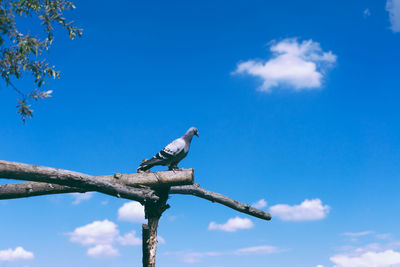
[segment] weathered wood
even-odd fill
[[[164,211],[170,207],[167,203],[169,194],[180,194],[193,195],[210,201],[219,203],[243,213],[265,220],[270,220],[271,216],[269,213],[256,209],[244,203],[239,202],[221,194],[209,191],[202,188],[197,184],[193,185],[193,169],[152,173],[124,174],[118,174],[103,176],[91,176],[86,174],[59,169],[0,160],[0,178],[34,181],[23,183],[0,185],[0,199],[9,199],[53,194],[96,191],[115,196],[138,201],[145,205],[145,215],[148,221],[147,224],[142,225],[143,236],[143,267],[155,267],[157,244],[157,232],[159,220]],[[170,188],[169,185],[177,185]]]
[[[150,172],[146,172],[126,174],[121,174],[117,173],[113,175],[101,176],[97,177],[108,179],[108,180],[117,179],[121,183],[126,185],[135,187],[139,186],[158,187],[166,186],[189,185],[194,183],[194,169],[180,169],[182,170],[170,171]]]
[[[45,183],[37,182],[23,182],[25,183],[20,183],[0,185],[0,200],[9,199],[23,198],[37,196],[53,194],[70,193],[76,192],[81,193],[87,192],[87,191],[79,188],[73,187],[64,186],[56,184]]]
[[[98,191],[110,195],[124,198],[138,201],[143,203],[145,199],[150,199],[157,200],[158,198],[151,189],[139,189],[127,186],[121,183],[100,177],[96,177],[81,173],[60,169],[34,165],[12,162],[0,160],[0,177],[10,179],[35,181],[36,182],[43,182],[73,187],[77,187],[85,191]]]
[[[199,184],[193,185],[179,186],[171,187],[170,194],[179,194],[194,195],[201,198],[206,199],[212,202],[216,202],[246,214],[262,219],[267,220],[271,220],[271,216],[270,213],[254,208],[247,204],[239,202],[235,200],[218,193],[212,192],[201,188]]]
[[[168,197],[169,188],[165,188],[161,190],[157,190],[157,195],[159,196],[159,200],[155,201],[146,201],[145,206],[145,217],[148,221],[147,226],[146,224],[142,225],[142,243],[143,267],[155,267],[156,260],[157,242],[157,233],[159,221],[164,211],[170,207],[167,203]]]
[[[150,253],[148,243],[150,239],[150,235],[149,226],[148,224],[142,224],[142,261],[143,267],[145,267],[149,266],[150,257]]]
[[[135,187],[144,186],[159,188],[164,186],[181,185],[193,184],[194,180],[194,169],[184,169],[177,171],[165,171],[149,173],[118,174],[102,176],[90,176],[97,180],[109,180],[113,185],[118,184]],[[0,185],[0,199],[11,199],[28,197],[53,194],[94,191],[99,191],[97,190],[91,190],[86,186],[82,186],[80,185],[76,187],[61,185],[52,180],[54,183],[30,182],[14,184]],[[11,178],[16,179],[17,174],[21,179],[28,180],[45,180],[41,178],[30,179],[28,176],[33,173],[31,169],[25,171],[24,175],[20,175],[21,169],[25,168],[27,164],[15,170],[16,163],[12,162],[8,162],[0,161],[0,178]],[[66,171],[69,175],[78,176],[80,177],[85,176],[89,177],[88,175],[64,170],[38,166],[32,165],[27,165],[30,166],[38,167],[43,170],[43,168],[51,169],[54,172],[50,174],[48,170],[45,172],[41,171],[37,171],[32,176],[38,175],[46,176],[53,175],[58,172],[58,173],[62,178]],[[143,189],[144,192],[149,192],[149,190]],[[135,189],[127,188],[130,190],[137,190]],[[62,183],[71,184],[70,182]],[[6,170],[9,174],[5,174]]]
[[[197,183],[196,185],[176,186],[171,187],[169,194],[181,194],[192,195],[206,199],[212,202],[216,202],[246,214],[262,219],[267,220],[271,220],[271,215],[268,213],[250,206],[248,204],[239,202],[221,194],[209,191],[200,187]],[[56,184],[50,185],[46,183],[27,182],[23,183],[0,185],[0,199],[10,199],[43,195],[76,192],[88,192],[79,188],[73,188],[65,186],[55,185]]]

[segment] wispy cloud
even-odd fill
[[[15,250],[12,249],[0,250],[0,261],[6,261],[25,260],[29,260],[34,259],[34,255],[32,252],[28,251],[26,251],[23,247],[19,246],[14,249]]]
[[[74,201],[73,200],[72,204],[77,205],[84,201],[91,199],[94,193],[95,192],[88,192],[84,193],[71,193],[72,197],[73,195]]]
[[[386,10],[389,12],[389,16],[391,24],[391,28],[393,32],[400,32],[400,0],[387,0],[386,6]]]
[[[263,199],[260,199],[260,200],[252,204],[251,206],[255,208],[260,209],[265,208],[267,206],[267,202]]]
[[[375,233],[372,231],[363,231],[361,232],[346,232],[341,234],[341,235],[351,237],[357,237],[369,235]]]
[[[158,243],[161,244],[166,244],[166,241],[162,236],[158,235],[157,238]]]
[[[387,233],[383,233],[385,234],[377,234],[376,236],[378,239],[385,240],[390,238],[391,236],[391,234]]]
[[[239,255],[246,255],[265,254],[269,254],[281,252],[282,250],[274,246],[262,245],[264,246],[256,246],[238,249],[239,250],[234,251],[234,254]]]
[[[259,88],[261,91],[270,92],[272,87],[285,87],[294,91],[300,91],[317,89],[322,87],[322,82],[327,70],[332,64],[336,62],[337,58],[331,51],[325,52],[321,49],[320,44],[311,40],[300,42],[295,38],[285,39],[279,42],[271,42],[270,50],[273,56],[268,60],[250,60],[239,63],[234,74],[247,74],[261,79],[263,83]]]
[[[363,11],[364,18],[366,18],[372,15],[371,14],[371,13],[369,9],[368,8]]]
[[[144,208],[139,202],[134,201],[125,203],[119,208],[118,213],[118,219],[124,221],[139,223],[145,223],[146,221],[145,217]]]
[[[240,229],[249,229],[253,227],[254,226],[251,220],[247,218],[244,218],[236,217],[230,219],[224,224],[218,224],[214,222],[210,222],[208,229],[211,230],[219,230],[229,232],[235,232]]]
[[[273,216],[277,217],[282,220],[287,221],[304,221],[319,220],[325,218],[329,212],[330,208],[328,205],[323,205],[321,199],[314,199],[310,200],[306,199],[301,204],[292,206],[285,204],[281,204],[275,205],[270,207],[270,211]]]
[[[209,257],[213,257],[227,255],[245,256],[248,255],[265,255],[283,252],[287,251],[274,246],[265,245],[261,246],[258,246],[243,248],[231,251],[215,251],[201,252],[185,251],[167,252],[163,254],[168,255],[176,256],[178,260],[187,263],[193,263],[200,262],[204,258]]]

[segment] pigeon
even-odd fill
[[[191,126],[183,136],[173,141],[169,144],[153,157],[148,160],[143,160],[139,167],[137,168],[137,172],[145,172],[149,170],[154,166],[159,165],[168,166],[170,170],[179,170],[177,164],[184,158],[185,158],[188,153],[192,139],[194,135],[199,136],[197,128]]]

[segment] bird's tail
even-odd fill
[[[137,172],[145,172],[149,170],[154,166],[161,161],[161,160],[154,157],[148,160],[146,159],[144,159],[137,169]]]

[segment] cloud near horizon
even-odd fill
[[[372,251],[364,253],[358,256],[352,256],[340,254],[331,257],[330,260],[335,264],[334,267],[400,267],[400,253],[393,250],[388,250],[381,252],[374,252]]]
[[[228,255],[235,256],[265,255],[283,252],[286,250],[274,246],[264,245],[259,246],[248,247],[235,250],[231,251],[215,251],[201,252],[185,251],[165,252],[164,255],[171,255],[176,256],[179,261],[187,263],[196,263],[201,261],[201,259],[208,257],[224,256]]]
[[[270,211],[272,215],[277,217],[282,220],[287,221],[308,221],[324,219],[330,211],[330,207],[327,205],[323,205],[321,199],[314,199],[310,200],[306,199],[301,204],[292,206],[285,204],[281,204],[275,205],[270,207]]]
[[[322,82],[328,68],[336,62],[337,58],[331,51],[325,52],[321,49],[320,44],[311,40],[300,42],[295,38],[288,38],[276,43],[275,41],[271,42],[270,50],[273,56],[267,61],[259,60],[250,60],[239,63],[233,74],[246,74],[260,78],[263,83],[258,89],[265,92],[271,92],[272,87],[283,87],[295,91],[315,90],[322,87]]]

